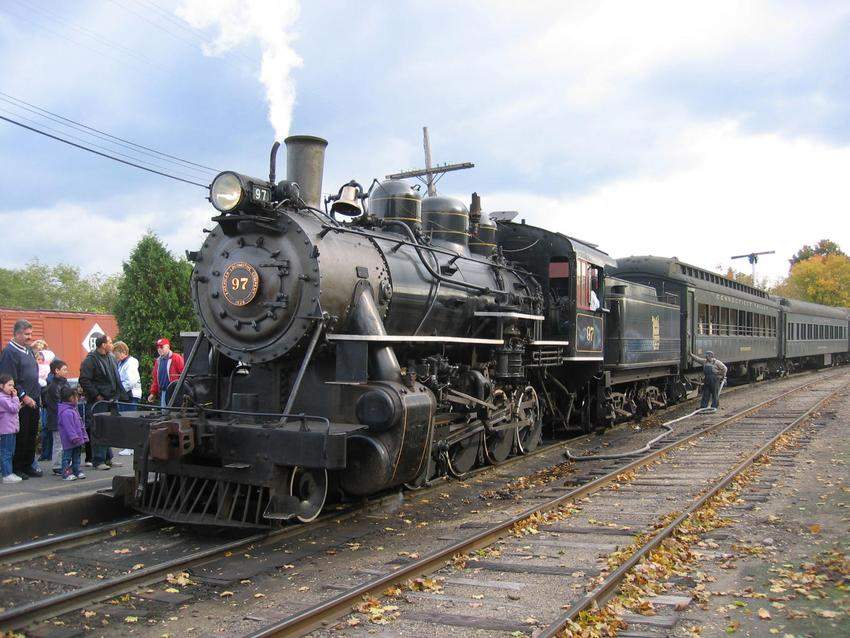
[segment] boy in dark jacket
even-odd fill
[[[57,358],[51,362],[50,367],[52,378],[42,394],[42,401],[46,414],[45,430],[46,434],[42,439],[42,460],[53,459],[53,474],[62,474],[61,456],[58,449],[58,407],[61,401],[61,390],[68,385],[68,367],[65,362]]]
[[[66,385],[60,392],[61,402],[58,407],[58,429],[63,449],[62,459],[63,479],[69,481],[86,478],[85,474],[80,469],[80,463],[82,447],[89,440],[86,431],[77,409],[77,394],[75,390]]]

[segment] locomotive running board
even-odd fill
[[[325,338],[329,341],[360,341],[390,343],[450,343],[473,344],[498,345],[504,344],[504,339],[469,338],[463,337],[441,336],[385,335],[330,334],[327,334]]]

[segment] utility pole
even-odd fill
[[[474,163],[467,162],[452,164],[445,164],[433,166],[428,128],[423,126],[423,144],[425,156],[425,169],[417,169],[386,175],[386,179],[395,179],[416,178],[426,184],[428,197],[436,195],[436,184],[445,173],[460,170],[468,169],[474,167]]]
[[[423,142],[425,157],[425,164],[427,172],[427,192],[428,196],[432,196],[436,195],[436,191],[434,179],[434,175],[432,172],[432,160],[428,128],[426,125],[423,129]]]
[[[775,254],[775,251],[763,251],[761,252],[754,252],[747,254],[732,256],[731,259],[738,259],[747,258],[752,267],[752,278],[753,286],[756,287],[756,265],[758,261],[759,256],[764,255]]]

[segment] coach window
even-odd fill
[[[709,323],[709,334],[714,335],[719,334],[719,306],[710,306]]]
[[[698,304],[698,333],[702,335],[708,334],[709,312],[707,304]]]
[[[725,335],[730,335],[729,322],[729,309],[725,307],[720,307],[720,334]]]

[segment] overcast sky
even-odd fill
[[[421,126],[428,125],[436,162],[473,161],[475,169],[444,176],[440,192],[466,197],[475,189],[489,210],[517,210],[531,223],[590,240],[616,257],[637,254],[673,255],[706,268],[726,267],[732,254],[775,249],[759,263],[760,274],[776,278],[787,273],[787,260],[801,245],[829,237],[850,251],[850,7],[847,2],[465,2],[303,2],[243,0],[1,0],[0,15],[0,114],[135,156],[141,149],[118,148],[37,116],[7,95],[115,135],[206,167],[265,176],[271,142],[293,132],[327,137],[326,192],[353,178],[366,185],[375,176],[422,165]],[[99,158],[0,121],[0,265],[17,267],[32,259],[77,264],[84,272],[114,273],[145,229],[153,230],[176,252],[197,248],[213,211],[201,189]],[[207,184],[210,170],[147,155],[143,158]]]

